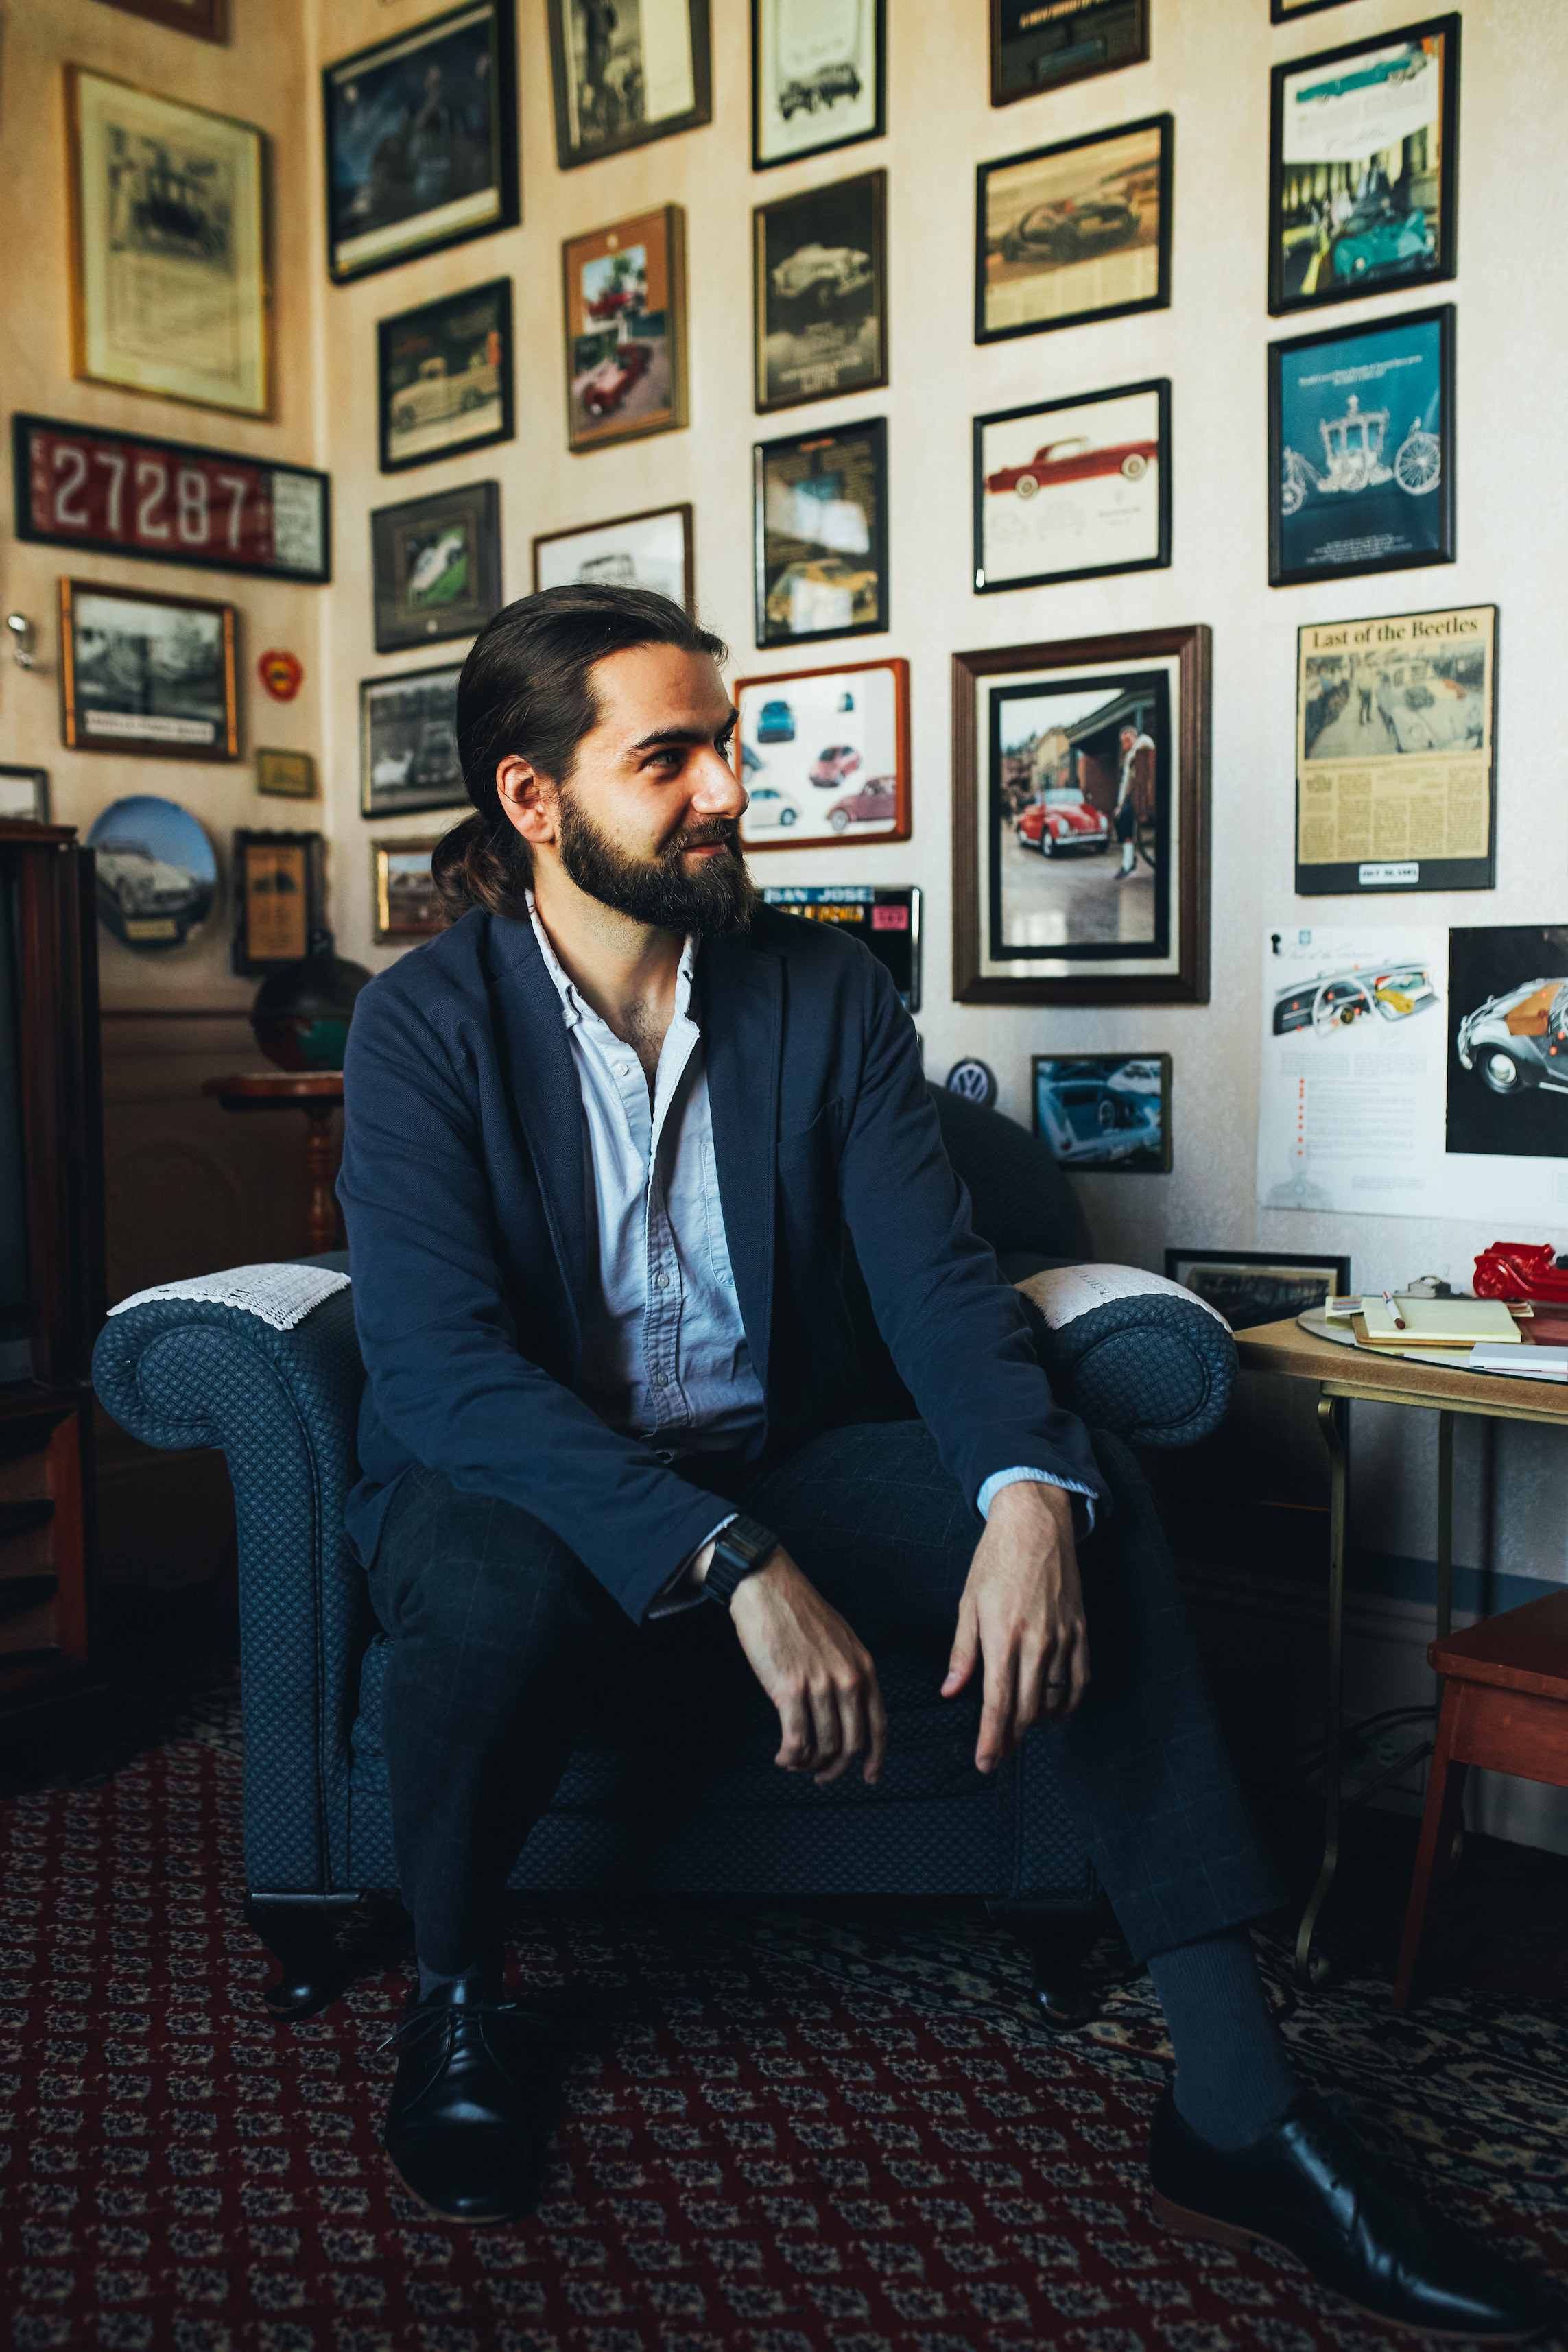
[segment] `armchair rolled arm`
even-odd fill
[[[1018,1284],[1056,1396],[1090,1427],[1106,1429],[1135,1444],[1171,1449],[1191,1445],[1217,1428],[1228,1409],[1238,1367],[1234,1339],[1224,1319],[1195,1295],[1166,1278],[1125,1266],[1078,1265],[1035,1274]]]

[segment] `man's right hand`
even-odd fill
[[[742,1580],[731,1600],[731,1613],[746,1658],[781,1718],[782,1742],[774,1761],[787,1770],[811,1770],[819,1787],[838,1779],[858,1754],[865,1754],[863,1777],[870,1786],[879,1780],[886,1746],[887,1719],[872,1658],[844,1619],[830,1607],[780,1545],[762,1569]]]

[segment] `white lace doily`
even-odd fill
[[[182,1299],[219,1304],[251,1313],[275,1329],[285,1330],[295,1327],[329,1296],[349,1286],[349,1276],[336,1270],[304,1265],[273,1263],[246,1265],[145,1289],[118,1303],[109,1312],[115,1317],[148,1302]]]
[[[1016,1285],[1036,1303],[1050,1329],[1059,1329],[1100,1305],[1121,1298],[1148,1295],[1174,1296],[1206,1311],[1228,1329],[1224,1318],[1204,1298],[1168,1278],[1129,1266],[1111,1265],[1085,1265],[1043,1271]]]

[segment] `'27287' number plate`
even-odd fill
[[[16,535],[19,539],[313,583],[330,579],[330,481],[322,472],[213,450],[20,415],[12,420]]]

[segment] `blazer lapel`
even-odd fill
[[[710,1114],[724,1229],[749,1349],[758,1379],[766,1387],[773,1281],[775,1174],[782,1034],[782,971],[778,959],[741,939],[707,941],[701,951],[702,1013]]]
[[[579,1348],[588,1295],[584,1147],[582,1097],[558,997],[529,922],[491,919],[489,966],[494,980],[499,1028],[514,1103],[541,1190],[551,1235],[576,1321]]]

